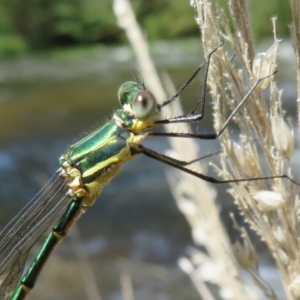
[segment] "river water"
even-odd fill
[[[58,158],[68,147],[108,120],[118,106],[117,91],[122,82],[133,80],[132,72],[138,74],[132,51],[126,46],[115,48],[101,47],[82,52],[70,51],[17,58],[0,62],[0,181],[0,226],[4,226],[39,190],[58,168]],[[31,295],[31,299],[86,299],[85,284],[83,279],[86,275],[81,268],[81,263],[88,264],[78,252],[82,248],[94,274],[102,299],[122,299],[120,276],[127,274],[131,276],[136,299],[200,299],[188,278],[177,268],[176,261],[192,243],[189,227],[173,201],[166,179],[164,167],[146,157],[139,157],[133,161],[125,165],[121,173],[106,187],[94,206],[80,220],[76,229],[58,248],[42,273],[41,278]],[[177,87],[183,84],[201,61],[200,41],[191,41],[186,43],[173,43],[159,42],[152,46],[156,64],[160,70],[167,70]],[[181,97],[187,110],[200,95],[198,81]],[[146,143],[156,151],[164,152],[168,147],[168,142],[154,139]],[[204,154],[218,150],[218,143],[207,143]],[[210,111],[202,125],[211,130]],[[292,84],[286,97],[291,99],[295,96]],[[282,76],[286,76],[286,67]],[[80,232],[80,239],[75,233]]]

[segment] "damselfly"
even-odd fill
[[[226,183],[273,178],[288,178],[291,182],[295,182],[286,175],[242,179],[220,180],[191,170],[187,166],[195,161],[182,161],[156,152],[142,145],[142,141],[151,136],[195,138],[208,140],[217,139],[222,133],[237,111],[262,79],[257,80],[247,94],[226,120],[219,132],[215,133],[173,133],[152,131],[153,128],[166,124],[189,122],[199,122],[203,117],[205,112],[206,86],[210,58],[217,48],[208,55],[206,62],[199,66],[192,76],[178,91],[175,95],[159,104],[155,100],[154,96],[142,85],[135,82],[127,82],[120,87],[118,94],[120,103],[122,107],[113,114],[112,119],[103,126],[69,148],[59,159],[60,168],[45,187],[40,191],[4,229],[0,235],[0,299],[23,300],[34,286],[39,275],[47,260],[56,246],[65,236],[70,228],[87,209],[92,206],[106,184],[117,175],[123,164],[139,154],[143,154],[153,159],[209,182],[216,183]],[[174,101],[196,76],[202,67],[205,67],[202,91],[202,95],[190,113],[166,119],[160,119],[160,113],[163,107]],[[42,247],[27,272],[21,277],[28,252],[45,231],[53,225],[52,231],[46,238]],[[196,113],[199,107],[200,112]]]

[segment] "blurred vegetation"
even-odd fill
[[[35,50],[40,50],[63,47],[70,47],[103,43],[115,44],[123,42],[124,36],[116,24],[112,9],[112,1],[84,0],[1,0],[0,4],[0,57],[11,55],[16,55]],[[170,39],[197,36],[199,32],[191,16],[195,13],[188,0],[177,1],[167,0],[132,0],[139,21],[147,34],[148,39],[152,40],[159,39]],[[270,16],[278,15],[278,34],[282,37],[288,35],[288,25],[291,19],[291,13],[287,1],[277,0],[268,1],[250,0],[249,5],[256,40],[262,39],[271,32]],[[227,0],[220,0],[224,4]]]

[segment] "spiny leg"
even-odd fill
[[[223,46],[224,42],[223,40],[222,42],[219,46],[209,53],[207,58],[205,62],[200,65],[194,73],[189,79],[176,93],[176,94],[171,97],[163,102],[160,106],[162,107],[169,104],[176,99],[191,82],[194,79],[201,69],[204,64],[205,68],[203,76],[203,82],[200,99],[196,102],[195,106],[191,111],[189,114],[185,114],[177,117],[163,120],[159,120],[154,123],[159,124],[161,124],[176,123],[173,121],[177,119],[180,120],[183,118],[187,118],[191,116],[197,115],[201,120],[204,116],[206,100],[206,94],[207,84],[208,74],[211,57],[219,48]],[[196,114],[196,112],[199,106],[201,106],[200,113]],[[178,121],[176,122],[180,122],[182,121]]]
[[[208,75],[209,66],[211,57],[219,48],[223,46],[224,42],[223,40],[220,45],[208,54],[206,61],[201,64],[192,75],[173,96],[163,101],[160,105],[160,107],[163,107],[169,104],[175,100],[186,88],[193,80],[197,75],[203,66],[205,65],[205,68],[203,78],[203,85],[200,99],[197,102],[194,108],[190,113],[190,114],[194,114],[196,111],[199,105],[201,105],[201,112],[203,112],[205,107],[207,81]],[[165,120],[160,120],[155,123],[159,124],[163,124],[160,122]]]
[[[189,133],[155,132],[149,132],[148,135],[151,136],[161,136],[174,137],[195,138],[209,140],[217,139],[221,135],[237,112],[244,103],[248,98],[259,83],[269,77],[274,75],[277,71],[277,70],[272,73],[255,81],[255,82],[251,88],[245,96],[231,113],[224,123],[219,131],[214,133],[198,133],[200,134]],[[200,112],[199,114],[189,115],[185,115],[161,121],[166,121],[166,123],[195,122],[200,121],[203,117],[204,112]]]
[[[262,180],[273,179],[285,178],[296,185],[300,186],[300,184],[295,181],[286,174],[281,175],[267,176],[263,176],[252,178],[243,178],[224,180],[220,180],[213,177],[202,174],[184,167],[192,162],[187,162],[175,159],[168,156],[156,152],[140,144],[136,144],[131,147],[131,152],[134,156],[134,154],[143,154],[153,159],[161,162],[165,164],[173,167],[208,182],[220,184],[228,183],[245,182]]]
[[[200,157],[189,161],[186,161],[174,158],[170,156],[166,155],[153,151],[154,152],[158,155],[162,157],[164,157],[164,159],[168,160],[176,164],[182,166],[186,166],[195,163],[195,162],[209,158],[213,156],[221,153],[222,151],[220,150],[215,152],[214,152]],[[135,152],[135,148],[134,147],[133,153],[137,153]],[[153,150],[148,149],[151,151]],[[138,153],[140,153],[139,151]]]

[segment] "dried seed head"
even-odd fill
[[[193,202],[188,199],[182,198],[178,203],[179,208],[185,215],[193,217],[194,216],[197,214],[197,208],[195,202]]]
[[[179,266],[182,270],[183,271],[187,274],[192,274],[194,271],[194,267],[190,259],[189,259],[185,257],[180,257],[182,258],[179,258],[177,262]]]
[[[252,149],[250,145],[245,145],[245,144],[241,146],[241,144],[234,142],[233,143],[233,150],[240,166],[243,171],[247,176],[251,177],[255,177],[260,172],[259,163],[259,162]]]
[[[258,53],[255,57],[253,63],[253,76],[254,80],[257,80],[272,74],[276,69],[276,57],[278,46],[278,41],[276,41],[266,52]],[[272,75],[258,84],[257,88],[264,89],[266,89],[272,79]]]
[[[290,289],[292,293],[295,298],[295,299],[299,299],[300,297],[300,275],[297,275],[292,282],[289,287],[289,289]]]
[[[287,246],[288,244],[288,239],[286,233],[284,232],[282,227],[281,226],[277,226],[274,230],[273,228],[273,233],[276,239],[279,243],[279,244],[283,246]]]
[[[271,119],[271,123],[273,139],[276,147],[279,152],[282,156],[286,158],[290,158],[293,154],[294,150],[294,141],[293,134],[289,127],[287,125],[283,118],[282,118],[278,116],[272,116]]]
[[[193,240],[197,243],[201,244],[205,244],[205,242],[208,237],[205,231],[201,225],[203,225],[203,222],[198,222],[200,221],[195,220],[193,224],[192,233]]]
[[[190,5],[195,8],[197,7],[197,4],[195,0],[190,0]]]
[[[229,287],[222,287],[220,290],[219,294],[220,294],[221,299],[228,300],[230,300],[235,299],[236,295],[234,291],[234,290]]]
[[[198,274],[203,281],[205,281],[217,284],[222,274],[222,269],[221,265],[216,263],[211,260],[209,260],[204,262],[199,266],[198,270]]]
[[[285,201],[284,200],[281,194],[271,191],[266,191],[262,190],[255,193],[251,194],[252,198],[257,201],[261,209],[265,211],[272,211],[281,208],[284,204]]]
[[[201,23],[201,20],[198,15],[198,13],[197,13],[199,4],[198,1],[194,0],[190,0],[190,4],[195,10],[197,14],[196,16],[195,17],[196,25],[197,23],[200,27]]]
[[[242,245],[238,240],[232,247],[234,256],[241,267],[245,269],[251,269],[256,268],[257,264],[257,258],[253,248],[252,247],[248,247],[246,244]]]
[[[289,266],[291,262],[291,260],[289,256],[283,249],[278,248],[277,251],[278,254],[277,254],[280,261],[281,261],[282,265],[287,266]]]

